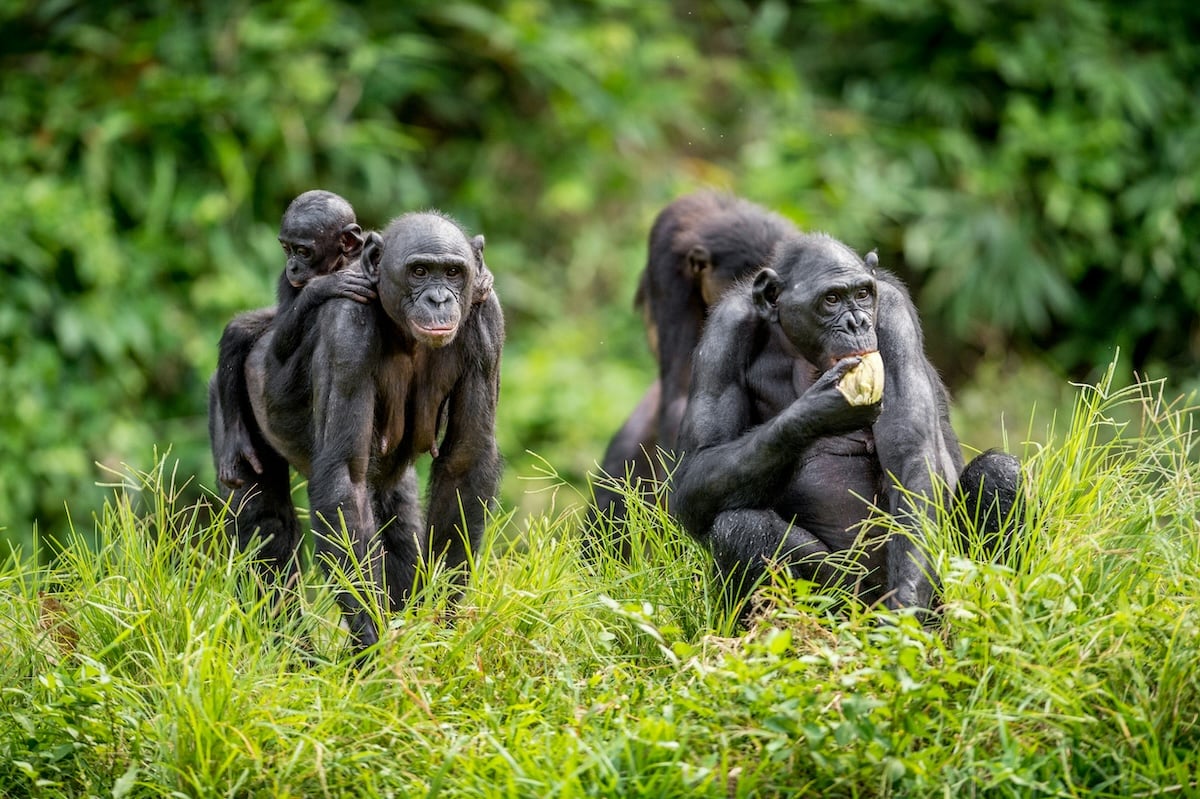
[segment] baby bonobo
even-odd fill
[[[248,398],[245,373],[246,356],[268,328],[273,329],[273,352],[282,362],[294,351],[312,316],[312,311],[330,298],[341,297],[367,304],[376,298],[374,281],[357,268],[366,238],[379,234],[362,232],[351,204],[335,193],[313,189],[294,198],[282,216],[278,238],[287,261],[278,283],[276,307],[241,313],[227,325],[220,340],[217,371],[210,385],[210,423],[215,404],[219,406],[224,435],[213,438],[215,466],[220,483],[235,489],[245,482],[237,467],[242,459],[259,475],[264,471],[254,441],[258,436]]]

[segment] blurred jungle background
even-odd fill
[[[437,206],[483,234],[508,323],[498,435],[507,463],[502,505],[525,512],[544,507],[550,496],[529,492],[545,462],[578,488],[655,372],[632,301],[652,218],[669,200],[705,185],[729,189],[879,257],[908,281],[925,321],[929,351],[955,394],[957,425],[965,445],[1022,447],[1070,396],[1069,381],[1095,379],[1120,350],[1118,374],[1166,378],[1170,395],[1194,388],[1200,351],[1197,181],[1200,176],[1200,7],[1190,3],[1083,0],[841,0],[837,2],[461,0],[389,2],[98,2],[0,0],[0,544],[27,547],[91,525],[110,467],[148,466],[167,448],[198,499],[215,481],[207,447],[205,393],[221,328],[236,312],[270,304],[283,260],[275,238],[282,209],[300,191],[321,186],[350,198],[365,226],[378,228],[405,210]]]

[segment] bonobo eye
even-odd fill
[[[421,266],[415,266],[412,270],[412,274],[417,277],[424,277],[428,275],[428,271],[427,267]]]
[[[837,294],[833,293],[829,293],[822,299],[827,306],[832,307],[836,306],[839,302],[839,298]]]
[[[459,275],[461,271],[461,268],[457,266],[449,266],[446,270],[446,275],[449,277],[455,277]]]
[[[311,257],[312,253],[311,249],[307,247],[303,246],[299,246],[295,248],[295,254],[296,256],[307,260]]]
[[[858,289],[855,295],[855,298],[860,301],[864,301],[870,298],[871,294],[870,289],[863,287]]]

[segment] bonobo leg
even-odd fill
[[[240,458],[230,463],[231,475],[238,487],[221,493],[229,505],[235,537],[239,550],[245,551],[259,538],[262,542],[258,560],[269,584],[280,587],[292,584],[299,574],[298,551],[303,535],[291,498],[289,464],[265,442],[256,441],[252,443],[260,452],[257,467]],[[214,460],[219,461],[222,454],[229,450],[231,434],[223,423],[224,413],[215,378],[210,384],[209,431]]]
[[[403,609],[415,587],[418,566],[427,551],[426,532],[420,506],[416,471],[410,465],[391,489],[377,491],[375,497],[375,517],[383,527],[381,532],[384,549],[384,576],[391,610]]]
[[[830,559],[831,548],[810,532],[791,523],[772,510],[739,509],[718,513],[708,537],[708,544],[716,565],[717,572],[732,603],[737,604],[756,586],[772,563],[786,564],[791,574],[824,586],[837,585],[843,581],[846,572]]]
[[[996,450],[990,450],[981,454],[968,463],[959,477],[952,502],[952,513],[964,552],[979,551],[986,557],[1005,557],[1011,546],[1013,535],[1021,529],[1023,512],[1022,475],[1019,460],[1013,456]]]
[[[226,530],[232,532],[239,550],[244,551],[258,545],[258,554],[255,562],[262,579],[263,588],[270,597],[270,614],[292,618],[299,606],[287,600],[287,594],[298,584],[301,573],[299,555],[303,534],[291,497],[289,468],[287,462],[269,447],[259,446],[262,474],[255,473],[246,461],[238,461],[236,475],[241,481],[240,487],[225,491],[222,496],[228,504],[230,517],[226,520]]]
[[[253,411],[249,404],[247,384],[244,370],[249,352],[257,340],[265,333],[275,316],[275,309],[271,308],[240,314],[225,327],[220,340],[217,370],[209,384],[210,438],[213,443],[214,463],[219,481],[227,487],[238,488],[246,482],[246,473],[252,478],[261,473],[262,468],[255,442],[247,425],[247,420],[253,420]],[[220,447],[212,436],[215,424],[221,426]],[[244,468],[247,464],[252,468],[249,472]]]
[[[613,549],[626,559],[629,555],[629,542],[621,524],[627,517],[626,495],[604,482],[627,480],[644,494],[656,492],[663,475],[658,475],[655,460],[658,440],[657,425],[659,410],[661,382],[655,380],[630,416],[611,441],[600,464],[601,480],[593,483],[594,503],[588,512],[583,529],[583,547],[585,557],[592,558],[598,555],[600,549]]]

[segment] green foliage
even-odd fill
[[[956,0],[690,4],[537,0],[378,2],[75,3],[1,3],[0,212],[7,222],[0,243],[0,536],[29,550],[37,527],[47,542],[68,536],[67,506],[79,515],[100,506],[102,470],[146,462],[155,446],[170,447],[197,496],[212,481],[205,430],[205,388],[221,327],[238,311],[269,304],[281,261],[274,239],[279,213],[302,190],[320,186],[347,195],[370,228],[405,210],[436,205],[484,234],[510,329],[498,430],[509,465],[505,505],[541,510],[519,487],[540,452],[578,486],[654,373],[631,303],[652,215],[670,199],[702,184],[730,188],[880,256],[911,280],[927,324],[932,356],[956,383],[978,353],[1048,348],[1057,368],[1082,377],[1121,344],[1132,369],[1187,378],[1198,353],[1195,185],[1200,148],[1193,93],[1197,56],[1189,38],[1196,11],[1184,3],[1168,13],[1102,0],[1050,4]],[[964,430],[964,441],[987,447],[996,410],[981,409],[981,437]],[[1031,412],[1019,400],[1004,408],[1021,420]]]
[[[546,515],[496,520],[488,545],[453,624],[446,623],[447,580],[436,578],[407,610],[390,619],[388,635],[361,669],[349,665],[332,594],[347,584],[308,572],[297,599],[304,611],[268,630],[262,607],[244,600],[253,554],[231,552],[228,539],[206,524],[166,466],[121,475],[98,523],[98,548],[73,540],[53,566],[15,557],[0,566],[0,790],[4,796],[347,795],[724,797],[997,795],[1119,797],[1193,791],[1200,763],[1200,678],[1194,667],[1200,652],[1200,470],[1192,460],[1194,408],[1165,403],[1160,386],[1141,384],[1117,390],[1109,378],[1078,393],[1074,412],[1027,461],[1034,502],[1027,511],[1030,532],[1004,561],[985,564],[962,555],[944,521],[929,530],[943,584],[942,625],[924,629],[912,618],[852,607],[837,611],[801,583],[765,588],[762,611],[745,631],[720,607],[707,558],[657,509],[636,504],[630,560],[580,561],[575,508],[552,508],[571,493],[551,471],[547,486],[559,489]]]

